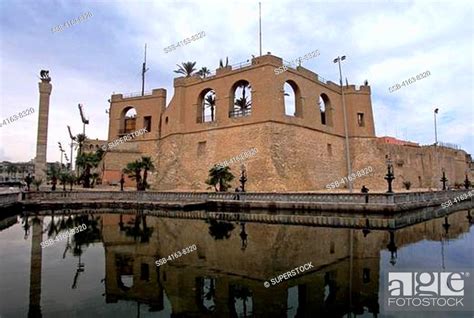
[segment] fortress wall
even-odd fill
[[[246,185],[246,191],[309,191],[319,189],[324,189],[326,184],[342,177],[340,171],[345,171],[345,163],[343,153],[343,138],[312,130],[291,125],[276,123],[262,123],[181,135],[171,135],[159,141],[157,183],[154,188],[158,190],[205,190],[209,187],[205,182],[208,176],[208,171],[213,165],[241,154],[246,151],[256,147],[257,153],[248,159],[230,165],[231,171],[236,177],[232,183],[233,189],[239,185],[238,178],[240,171],[241,164],[245,163],[247,167],[248,181]]]
[[[383,143],[380,139],[372,138],[356,138],[351,141],[351,146],[352,168],[354,172],[370,165],[374,171],[369,177],[364,177],[356,178],[354,185],[354,189],[359,190],[364,184],[371,189],[376,189],[383,190],[387,189],[387,183],[383,178],[387,172],[387,166],[385,156],[390,154],[394,169],[394,173],[396,178],[393,183],[394,190],[404,190],[403,181],[411,181],[411,188],[436,188],[440,189],[442,186],[440,180],[443,167],[446,171],[446,175],[449,185],[454,186],[454,182],[462,183],[465,177],[465,172],[468,166],[466,162],[466,152],[443,147],[425,146],[415,146],[399,145]]]

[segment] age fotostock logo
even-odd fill
[[[466,271],[440,272],[415,271],[413,272],[389,272],[388,276],[387,295],[385,303],[387,310],[405,310],[409,311],[422,310],[441,310],[445,311],[458,310],[470,310],[471,302],[466,300],[473,298],[472,289],[472,281],[470,278],[470,272]]]

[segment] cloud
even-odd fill
[[[228,56],[230,64],[244,62],[258,53],[258,4],[253,1],[226,2],[212,1],[97,2],[41,1],[37,2],[1,1],[0,9],[0,121],[28,107],[38,108],[38,74],[40,69],[49,69],[53,83],[48,140],[48,161],[59,161],[58,140],[66,149],[69,140],[66,125],[70,125],[74,133],[82,132],[82,127],[77,104],[82,103],[91,123],[86,129],[88,137],[105,139],[108,131],[107,100],[113,92],[127,93],[140,91],[141,81],[140,75],[144,42],[148,45],[148,68],[146,89],[166,88],[169,102],[173,94],[173,71],[182,61],[197,61],[197,67],[206,66],[214,71],[220,59]],[[367,78],[372,88],[372,99],[377,135],[391,135],[426,144],[433,143],[433,108],[441,108],[438,118],[439,140],[460,145],[469,152],[473,152],[474,111],[473,80],[473,5],[467,1],[446,2],[442,1],[398,2],[389,1],[341,2],[318,1],[312,2],[262,1],[263,53],[270,51],[288,61],[317,49],[321,55],[302,64],[329,80],[338,82],[338,68],[332,61],[337,55],[348,55],[343,65],[344,76],[352,83],[360,85]],[[37,113],[0,129],[0,155],[13,161],[26,161],[34,158],[37,124]],[[431,72],[430,76],[391,94],[388,87],[427,70]],[[205,37],[167,54],[162,49],[201,31],[205,31]],[[77,17],[86,12],[91,12],[93,16],[83,22],[52,34],[51,28]]]

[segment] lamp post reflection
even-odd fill
[[[241,245],[241,249],[243,252],[246,248],[248,243],[247,240],[248,235],[245,230],[245,224],[243,221],[241,224],[240,222],[241,230],[240,234],[241,241],[242,247]]]
[[[390,232],[389,230],[390,240],[390,241],[388,245],[387,244],[387,248],[391,253],[390,263],[393,267],[396,263],[397,259],[397,247],[395,242],[394,237],[395,232],[391,230]]]

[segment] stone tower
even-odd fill
[[[40,97],[39,101],[38,122],[38,127],[37,142],[35,164],[35,179],[42,179],[45,183],[46,179],[46,174],[47,164],[46,164],[48,124],[49,111],[50,95],[52,90],[52,86],[50,83],[51,79],[49,76],[49,71],[42,70],[40,73],[41,77],[41,81],[39,84],[39,89]]]

